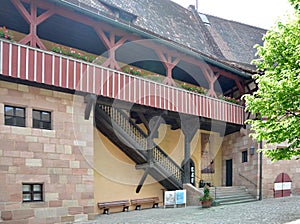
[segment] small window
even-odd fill
[[[43,185],[41,184],[28,184],[23,183],[22,188],[23,202],[28,202],[43,201]]]
[[[51,112],[37,110],[33,110],[33,128],[46,129],[51,130]]]
[[[15,126],[24,127],[25,127],[25,108],[19,107],[10,106],[6,105],[4,109],[5,111],[5,125]]]
[[[242,152],[242,163],[244,163],[248,161],[248,155],[247,151],[248,150]]]

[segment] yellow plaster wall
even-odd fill
[[[209,142],[206,147],[208,147],[209,153],[212,157],[214,160],[214,164],[215,172],[210,174],[201,174],[200,175],[201,179],[211,182],[213,185],[214,186],[221,186],[222,184],[222,144],[223,138],[218,135],[220,134],[211,132],[210,134],[209,141]],[[200,173],[201,173],[201,163],[200,165]]]
[[[182,134],[180,129],[175,130],[171,130],[170,126],[165,124],[161,124],[159,129],[158,131],[159,137],[154,139],[155,143],[159,145],[179,166],[182,162],[184,157],[184,135]]]
[[[143,170],[135,170],[135,163],[129,159],[126,155],[107,138],[95,128],[94,133],[95,177],[95,202],[108,201],[139,198],[155,196],[159,196],[161,203],[163,200],[163,195],[162,191],[163,187],[150,176],[148,176],[139,194],[135,193],[136,188],[143,174]],[[215,155],[214,163],[215,163],[215,174],[201,174],[201,134],[204,130],[198,130],[191,143],[191,157],[195,164],[195,173],[196,177],[195,182],[197,188],[200,178],[211,182],[216,186],[220,186],[222,181],[222,154],[221,145],[222,139],[217,133],[210,133],[210,145],[208,146],[211,153]],[[162,124],[159,129],[159,136],[154,141],[180,166],[184,156],[184,136],[180,129],[176,130],[171,130],[169,125]],[[96,206],[94,211],[98,211]]]
[[[198,130],[191,142],[191,157],[195,164],[195,183],[197,188],[200,180],[201,179],[211,182],[214,186],[222,186],[222,152],[221,147],[223,138],[217,133],[204,131],[205,130]],[[184,136],[180,129],[175,130],[171,130],[171,127],[168,125],[162,124],[159,129],[159,137],[155,139],[155,142],[180,166],[184,158]],[[211,154],[214,157],[215,173],[211,174],[201,174],[201,133],[210,134],[210,141],[208,146]]]
[[[137,186],[143,174],[143,170],[135,170],[135,163],[128,158],[120,149],[115,146],[112,142],[96,129],[94,129],[94,184],[95,182],[94,193],[95,202],[111,201],[116,200],[131,199],[158,196],[161,203],[163,200],[163,194],[162,192],[163,186],[158,183],[150,176],[148,176],[139,194],[135,192]],[[98,212],[97,207],[95,203],[95,212]],[[120,207],[116,209],[120,212]]]

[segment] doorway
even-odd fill
[[[189,160],[190,164],[190,175],[189,180],[191,181],[189,181],[194,187],[195,185],[195,164],[193,160],[191,159]],[[184,160],[181,165],[181,166],[184,171]]]
[[[230,160],[226,160],[226,186],[232,186],[232,174],[233,176],[232,172],[233,168],[232,170],[232,159],[228,159]]]

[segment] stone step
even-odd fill
[[[216,205],[229,205],[233,204],[246,203],[258,201],[257,200],[253,198],[251,199],[235,200],[230,201],[226,201],[218,200],[220,199],[215,200]]]
[[[240,196],[249,195],[249,193],[247,192],[232,192],[222,193],[218,192],[215,194],[214,192],[210,192],[212,196],[221,197],[225,197],[234,195],[235,196]]]
[[[241,196],[230,196],[218,198],[215,200],[218,200],[220,202],[228,202],[232,201],[247,200],[252,200],[255,198],[251,195],[245,195]]]
[[[217,205],[226,205],[240,203],[244,203],[249,202],[256,201],[255,197],[248,192],[246,187],[242,186],[233,186],[229,187],[215,187],[217,188],[211,187],[210,189],[210,193],[215,199],[216,206]],[[216,194],[215,192],[216,190]]]

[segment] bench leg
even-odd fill
[[[125,211],[129,212],[129,206],[124,206],[123,209],[123,213]]]
[[[158,203],[154,203],[152,208],[158,208]]]
[[[103,214],[105,214],[109,215],[110,214],[109,209],[110,208],[104,208]]]
[[[141,210],[141,205],[136,205],[135,211],[136,210]]]

